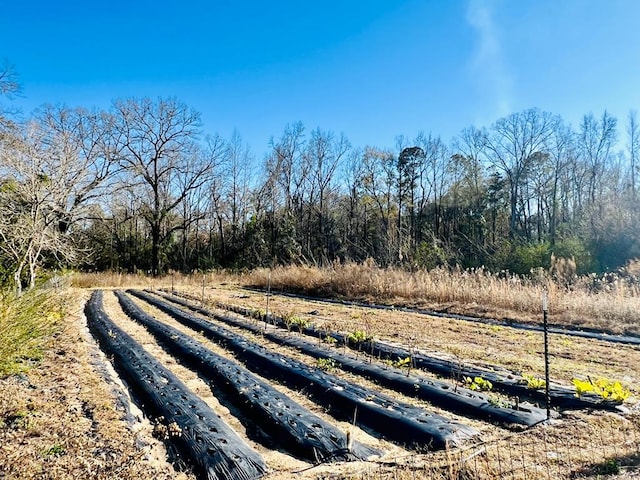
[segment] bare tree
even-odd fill
[[[604,180],[603,177],[607,164],[610,159],[611,151],[615,143],[617,132],[616,133],[617,120],[605,111],[600,119],[596,119],[593,114],[585,115],[580,126],[578,138],[578,146],[581,158],[585,164],[585,172],[587,176],[588,199],[591,205],[595,203],[598,195],[602,193],[601,187]]]
[[[76,156],[66,150],[69,145],[62,139],[55,136],[51,138],[41,124],[32,121],[17,131],[10,141],[4,141],[0,147],[0,239],[0,249],[11,259],[14,287],[21,293],[24,270],[28,270],[28,284],[30,288],[35,285],[36,275],[44,254],[48,254],[60,261],[73,261],[77,252],[67,232],[66,220],[73,210],[61,211],[61,206],[71,205],[77,209],[75,192],[66,180],[79,166]]]
[[[636,200],[636,174],[638,159],[639,154],[640,156],[640,126],[638,125],[637,114],[637,110],[631,110],[628,115],[627,131],[628,135],[628,147],[630,166],[630,187],[632,200]]]
[[[312,189],[317,192],[317,232],[323,255],[326,255],[329,248],[326,227],[326,220],[328,215],[327,206],[327,197],[338,165],[350,148],[350,144],[343,134],[336,138],[333,133],[322,131],[318,128],[311,133],[311,137],[307,145],[307,150],[306,154],[309,160],[311,168],[311,178],[313,185]]]
[[[152,243],[151,256],[151,270],[156,276],[161,270],[161,250],[174,231],[183,228],[182,222],[170,221],[174,211],[191,191],[196,190],[209,181],[212,168],[220,159],[222,143],[218,140],[210,142],[206,151],[202,151],[196,142],[199,134],[200,120],[199,113],[174,99],[153,101],[149,99],[116,101],[114,107],[118,137],[118,157],[124,173],[122,179],[125,185],[139,184],[144,190],[141,215],[149,225]]]
[[[398,250],[396,243],[397,239],[394,229],[393,216],[397,207],[392,196],[396,185],[396,162],[391,152],[368,147],[363,151],[362,162],[362,187],[367,197],[364,201],[372,201],[377,208],[379,225],[377,230],[380,237],[376,245],[376,256],[385,264],[389,264],[395,260]]]
[[[0,97],[4,97],[9,99],[13,98],[21,92],[21,86],[14,68],[5,61],[0,67]],[[3,130],[9,127],[15,126],[14,122],[10,120],[13,112],[7,108],[3,108],[0,105],[0,133],[1,135]]]
[[[551,162],[550,182],[549,235],[549,240],[552,247],[555,247],[557,226],[559,222],[558,214],[559,206],[559,193],[561,185],[561,180],[569,166],[575,157],[575,135],[571,128],[561,120],[558,120],[555,125],[553,133],[549,139],[548,144],[549,161]]]
[[[486,138],[486,148],[492,167],[497,171],[503,173],[508,183],[510,206],[509,233],[512,238],[516,236],[521,208],[521,195],[538,154],[546,148],[546,143],[553,132],[553,127],[558,119],[550,113],[541,111],[537,109],[530,109],[519,113],[514,113],[495,122]]]

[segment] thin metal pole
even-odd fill
[[[550,410],[551,408],[550,391],[549,357],[548,338],[548,297],[546,289],[542,296],[543,323],[544,333],[544,351],[545,373],[545,388],[546,408],[547,420],[550,420]]]
[[[205,304],[205,275],[203,272],[202,281],[202,306],[206,305]]]
[[[267,289],[266,302],[266,306],[264,322],[264,326],[265,332],[267,328],[267,324],[269,316],[269,301],[271,294],[271,269],[268,274],[268,282]]]

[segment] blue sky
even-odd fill
[[[442,136],[447,142],[464,127],[487,125],[509,113],[535,106],[559,114],[576,125],[584,113],[601,114],[605,108],[619,119],[621,140],[627,111],[640,108],[640,2],[635,0],[478,0],[258,1],[94,1],[7,1],[0,17],[0,56],[15,67],[23,87],[23,97],[10,102],[27,113],[43,103],[63,103],[71,106],[108,107],[114,98],[141,97],[176,97],[202,113],[204,131],[229,137],[235,127],[259,158],[267,149],[270,136],[278,137],[287,123],[303,121],[308,131],[316,127],[345,134],[355,146],[393,147],[398,134],[413,138],[420,130]]]

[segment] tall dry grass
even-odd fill
[[[240,281],[245,285],[263,288],[270,282],[272,289],[314,295],[335,297],[402,306],[419,306],[452,312],[528,321],[539,321],[542,295],[546,290],[549,300],[550,319],[554,322],[579,326],[604,329],[616,332],[640,333],[640,293],[637,283],[619,275],[599,278],[591,276],[573,279],[570,286],[556,280],[547,272],[540,270],[528,276],[519,276],[505,272],[493,273],[483,268],[468,270],[439,268],[431,270],[408,271],[400,268],[381,268],[371,262],[336,264],[327,268],[304,266],[281,266],[271,270],[257,269],[244,276]]]
[[[32,365],[41,360],[45,347],[51,336],[56,330],[65,313],[63,294],[44,289],[33,289],[20,296],[5,292],[0,297],[0,378],[28,370]]]
[[[550,320],[555,323],[601,329],[617,333],[640,333],[640,265],[633,263],[619,273],[601,276],[589,275],[583,277],[559,278],[541,269],[528,276],[519,276],[504,272],[493,273],[483,268],[466,270],[442,268],[410,271],[396,267],[382,268],[370,261],[361,264],[355,263],[336,264],[323,268],[302,265],[282,266],[271,269],[258,269],[241,274],[225,271],[188,274],[172,273],[159,278],[138,274],[108,273],[73,273],[71,285],[82,288],[169,288],[173,285],[197,287],[214,284],[230,284],[264,288],[270,285],[275,290],[401,306],[416,306],[457,313],[535,322],[540,320],[542,294],[546,291],[548,295]]]
[[[198,286],[203,284],[207,285],[213,283],[237,283],[240,277],[233,273],[225,271],[215,271],[202,273],[184,274],[176,272],[171,272],[165,275],[155,277],[144,274],[134,274],[115,272],[93,272],[89,273],[79,272],[74,272],[71,276],[71,286],[79,288],[98,288],[102,289],[119,288],[168,288],[172,285],[181,285]]]

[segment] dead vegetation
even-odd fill
[[[550,273],[540,269],[529,276],[518,276],[505,272],[493,273],[483,268],[468,270],[441,268],[411,271],[398,268],[380,268],[371,262],[362,264],[336,264],[326,268],[303,266],[290,266],[256,270],[238,279],[239,284],[267,289],[268,285],[274,290],[400,306],[422,307],[439,311],[529,322],[539,321],[542,294],[546,290],[549,296],[550,319],[553,323],[602,329],[616,333],[640,334],[640,280],[635,261],[619,272],[600,276],[594,274],[578,277],[570,273],[570,263],[560,259],[555,262],[556,270]]]

